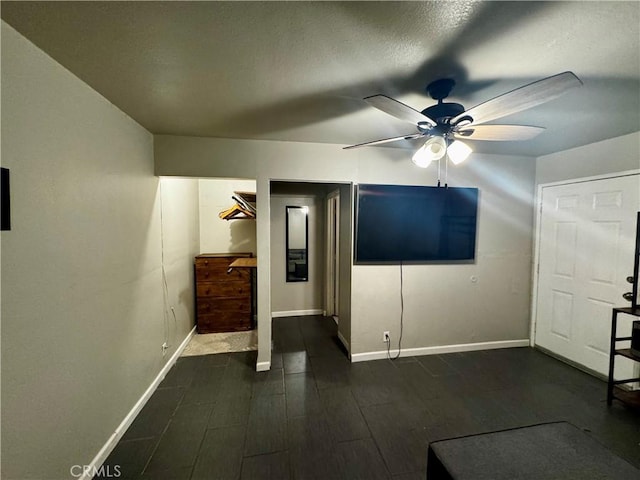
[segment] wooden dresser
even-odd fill
[[[197,331],[201,334],[208,333],[249,330],[253,327],[252,273],[250,269],[239,268],[233,269],[228,273],[230,264],[236,259],[253,257],[251,253],[229,253],[225,254],[203,254],[195,257],[196,302]]]

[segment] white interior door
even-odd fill
[[[626,278],[633,274],[636,216],[640,206],[640,174],[546,187],[542,188],[542,202],[539,231],[539,254],[537,291],[535,344],[603,375],[608,374],[609,344],[612,306],[628,306],[621,294],[631,290]],[[632,365],[621,365],[621,374],[631,374]]]

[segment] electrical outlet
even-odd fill
[[[388,331],[384,331],[383,334],[383,342],[385,342],[386,343],[390,341],[390,332]]]
[[[165,356],[166,352],[169,347],[166,341],[162,345],[162,353],[163,357]]]

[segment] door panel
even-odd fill
[[[577,235],[577,226],[575,222],[557,222],[555,226],[554,257],[554,274],[558,276],[562,276],[568,279],[573,279],[575,272],[575,258]]]
[[[570,293],[553,290],[552,295],[552,312],[551,333],[565,340],[571,340],[571,330],[573,314],[573,295]]]
[[[627,305],[621,295],[630,288],[625,278],[632,274],[636,213],[640,208],[640,175],[628,176],[546,187],[542,188],[542,204],[539,233],[539,254],[535,344],[602,374],[607,374],[609,347],[611,307]]]
[[[590,280],[595,283],[602,283],[610,286],[615,284],[616,266],[610,259],[616,257],[616,253],[619,247],[621,238],[621,226],[620,222],[595,222],[596,230],[602,234],[598,236],[588,237],[585,240],[586,258],[591,259],[590,266]]]
[[[592,315],[594,321],[590,322],[585,322],[585,328],[584,337],[585,347],[592,350],[597,354],[605,355],[608,362],[610,331],[611,315],[611,309],[615,306],[611,303],[592,298],[587,298],[587,312]]]

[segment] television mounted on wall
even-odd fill
[[[359,264],[390,264],[403,262],[414,263],[470,263],[475,259],[478,200],[478,188],[361,184],[356,186],[354,263]]]

